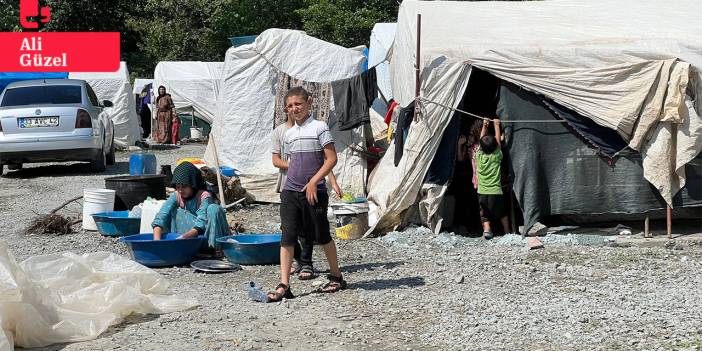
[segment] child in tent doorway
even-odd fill
[[[508,219],[504,210],[504,203],[501,182],[501,169],[500,165],[502,160],[500,119],[496,117],[493,121],[495,132],[495,136],[487,134],[489,121],[484,119],[480,135],[480,148],[475,152],[479,203],[480,203],[481,219],[483,226],[483,237],[490,240],[493,236],[490,221],[500,221],[503,227],[505,233],[509,233],[509,226]]]
[[[346,283],[339,268],[336,246],[330,234],[329,223],[327,219],[328,194],[324,179],[337,162],[333,139],[326,123],[311,118],[310,112],[312,100],[305,88],[297,87],[289,90],[285,96],[284,103],[288,116],[295,123],[284,134],[284,147],[288,160],[287,177],[281,193],[281,204],[280,209],[282,232],[280,259],[281,269],[281,281],[273,292],[268,293],[268,302],[280,301],[284,298],[294,298],[290,288],[290,274],[294,252],[294,247],[300,236],[304,236],[306,240],[314,242],[322,246],[330,268],[329,282],[318,290],[327,293],[336,292],[346,288]]]
[[[171,232],[180,233],[179,239],[195,237],[201,235],[205,236],[211,249],[219,250],[216,239],[223,236],[232,235],[227,223],[224,209],[216,203],[214,196],[206,189],[201,171],[190,162],[182,162],[173,172],[171,187],[177,190],[166,201],[152,223],[154,240],[161,240],[163,234]]]
[[[288,159],[284,145],[284,134],[296,123],[288,115],[286,122],[275,128],[272,137],[272,163],[279,171],[277,182],[276,191],[281,193],[286,181],[288,166]],[[291,274],[296,274],[300,280],[308,280],[316,278],[316,274],[314,269],[312,260],[314,243],[307,240],[304,235],[300,235],[294,249],[294,262],[291,269]],[[340,199],[343,195],[332,170],[330,172],[327,179],[336,195]],[[288,110],[284,107],[284,111],[287,115]]]
[[[172,117],[171,132],[171,144],[176,145],[180,144],[179,139],[179,134],[180,122],[178,117],[174,114],[173,119]]]

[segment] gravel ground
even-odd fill
[[[133,316],[93,341],[49,346],[43,350],[178,350],[321,349],[348,350],[464,350],[645,350],[702,349],[702,275],[702,247],[689,243],[657,248],[617,247],[607,237],[588,235],[549,235],[544,238],[545,249],[529,251],[520,236],[502,236],[488,242],[444,233],[433,235],[425,228],[412,228],[377,239],[337,242],[344,274],[350,285],[348,290],[329,295],[311,293],[324,279],[303,282],[293,279],[293,290],[299,298],[275,304],[250,303],[240,286],[252,280],[270,289],[277,284],[277,266],[252,266],[235,273],[212,275],[197,273],[184,266],[157,270],[171,281],[173,292],[197,296],[202,306],[193,310],[157,316]],[[34,255],[65,251],[82,253],[104,250],[126,255],[125,248],[115,240],[87,232],[58,236],[25,236],[19,233],[37,213],[45,213],[89,187],[102,187],[105,176],[128,173],[128,153],[117,153],[118,163],[105,174],[89,174],[86,164],[60,165],[36,164],[0,178],[0,239],[6,241],[19,261]],[[279,221],[275,205],[259,205],[240,210],[232,216],[249,230],[274,230]],[[187,145],[177,150],[156,151],[160,163],[172,163],[179,157],[202,155],[204,145]],[[325,270],[321,250],[315,250],[317,269]],[[69,205],[77,216],[81,206]]]

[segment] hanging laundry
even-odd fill
[[[395,146],[394,165],[397,166],[402,158],[404,149],[404,142],[409,130],[414,114],[414,110],[415,102],[413,101],[406,107],[401,109],[398,119],[397,127],[394,138],[395,142]]]
[[[276,97],[275,102],[274,124],[273,129],[285,122],[287,117],[283,110],[285,102],[284,99],[285,95],[289,89],[300,86],[309,92],[312,98],[312,112],[315,119],[328,123],[331,109],[332,87],[331,83],[327,82],[310,82],[294,78],[283,72],[277,72],[275,88]]]
[[[377,95],[377,80],[375,68],[372,68],[358,76],[333,82],[332,84],[334,103],[334,112],[335,118],[334,123],[339,123],[339,130],[348,130],[370,122],[369,107]]]

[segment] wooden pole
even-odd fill
[[[214,157],[216,169],[216,173],[218,185],[220,201],[223,208],[227,209],[226,201],[224,197],[223,185],[220,172],[221,173],[216,144],[213,133],[210,133],[209,138],[211,143],[213,147]]]
[[[416,51],[415,74],[415,98],[419,98],[420,94],[420,65],[421,43],[421,14],[417,14],[417,20],[416,47]],[[416,123],[418,116],[420,107],[419,102],[415,99],[415,106],[413,119]]]
[[[671,239],[672,239],[672,208],[669,206],[667,206],[666,212],[667,230],[668,238]]]
[[[647,214],[645,218],[644,225],[644,237],[647,238],[652,237],[651,233],[650,232],[650,216]]]

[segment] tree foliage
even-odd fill
[[[384,22],[392,22],[396,20],[398,6],[396,0],[305,0],[305,7],[296,10],[301,15],[304,29],[308,34],[333,43],[348,47],[360,45],[368,45],[370,34],[375,23]]]
[[[310,35],[343,46],[350,47],[369,44],[370,33],[375,23],[396,21],[398,6],[397,0],[175,0],[171,1],[149,0],[39,0],[52,8],[52,20],[44,30],[57,31],[117,31],[121,33],[121,59],[127,61],[133,76],[152,77],[155,66],[159,61],[178,60],[221,61],[230,45],[229,38],[234,36],[257,35],[269,28],[283,28],[304,30]],[[0,31],[19,31],[19,0],[0,0]]]

